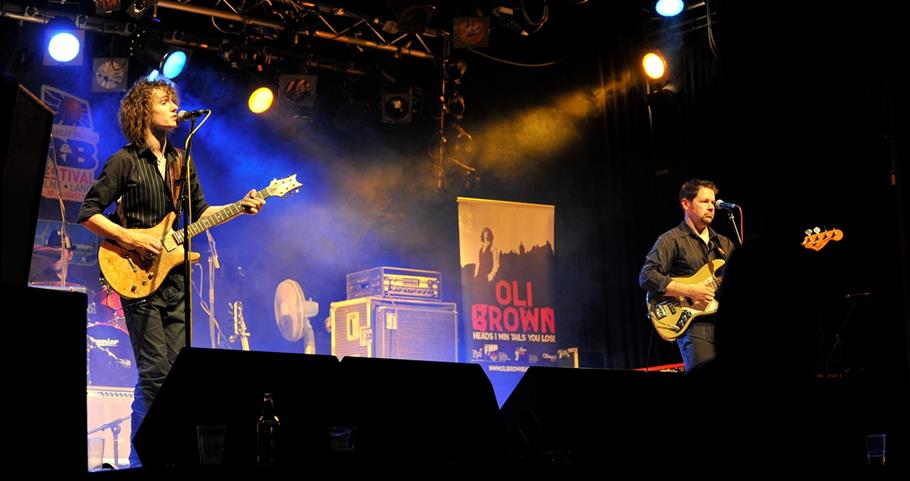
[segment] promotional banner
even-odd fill
[[[460,255],[463,301],[463,323],[466,360],[483,364],[489,372],[524,372],[530,364],[560,365],[560,357],[567,354],[557,349],[559,337],[552,281],[554,273],[554,206],[468,198],[458,198]]]

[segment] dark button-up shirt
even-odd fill
[[[648,254],[641,270],[639,280],[641,287],[658,296],[664,295],[672,277],[689,277],[710,261],[717,259],[727,259],[734,249],[734,245],[730,239],[717,233],[708,226],[709,240],[707,244],[683,221],[680,225],[660,235]]]
[[[180,177],[178,157],[182,154],[168,142],[165,150],[166,166],[166,178],[162,177],[157,166],[158,162],[156,157],[144,143],[134,143],[126,146],[115,153],[107,160],[101,174],[96,182],[87,193],[79,213],[78,222],[82,223],[95,214],[101,213],[116,200],[117,204],[115,223],[127,228],[148,228],[156,226],[168,213],[181,211],[176,205],[174,192],[179,191],[180,183],[171,180]],[[197,176],[195,165],[191,161],[190,176],[193,220],[197,220],[208,207]]]

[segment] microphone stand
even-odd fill
[[[214,286],[215,280],[215,270],[220,269],[220,265],[216,248],[215,240],[210,232],[206,230],[210,249],[210,255],[208,260],[209,266],[209,288],[208,292],[209,318],[209,326],[211,345],[213,349],[217,347],[216,337],[216,333],[215,302],[215,290]]]
[[[126,421],[131,419],[131,415],[122,417],[101,425],[92,430],[87,433],[88,436],[95,433],[106,429],[110,429],[112,434],[113,448],[113,455],[114,465],[120,466],[119,455],[119,435],[121,431],[121,424]]]
[[[181,197],[180,202],[183,207],[183,228],[184,254],[184,290],[185,320],[185,347],[192,347],[192,322],[191,269],[190,261],[191,239],[189,228],[192,220],[190,186],[190,173],[192,138],[195,132],[195,119],[190,119],[190,131],[185,144],[185,162],[182,170],[183,180],[181,183]]]
[[[69,250],[71,246],[70,240],[66,228],[67,222],[65,204],[62,198],[61,183],[59,172],[59,168],[53,148],[50,148],[50,157],[54,169],[56,184],[56,195],[61,216],[60,239],[60,259],[61,267],[60,276],[61,286],[67,286],[69,255]],[[53,145],[53,134],[51,137],[51,145]]]
[[[736,224],[734,216],[732,209],[726,209],[727,214],[730,221],[733,226],[734,232],[736,236],[738,242],[741,247],[743,243],[743,240]]]

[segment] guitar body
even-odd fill
[[[683,335],[696,317],[717,313],[718,305],[716,300],[706,304],[694,304],[691,299],[684,297],[674,297],[664,296],[653,299],[649,297],[647,302],[649,318],[660,336],[667,341],[672,341]],[[720,281],[714,273],[724,265],[724,260],[717,259],[706,264],[690,277],[680,278],[671,278],[675,281],[686,284],[706,284]]]
[[[139,299],[149,296],[158,289],[171,269],[184,262],[184,246],[174,240],[172,226],[177,215],[172,211],[156,227],[136,230],[161,240],[163,247],[162,254],[150,262],[144,258],[139,252],[126,249],[115,242],[106,239],[101,245],[98,255],[99,265],[105,279],[112,289],[122,297],[129,299]],[[198,253],[190,252],[190,262],[196,262],[201,257]]]

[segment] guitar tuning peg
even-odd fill
[[[807,236],[812,234],[813,233],[812,229],[807,229],[804,231]]]
[[[821,229],[819,227],[815,227],[813,230],[813,232],[817,234],[821,232]]]

